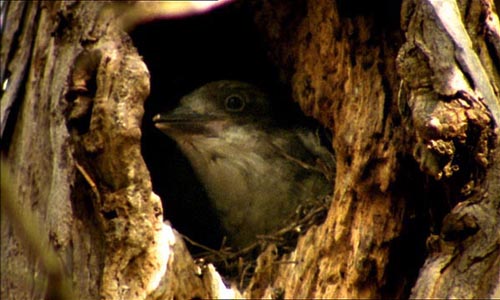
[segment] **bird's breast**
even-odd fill
[[[313,181],[318,181],[322,186],[326,181],[321,176],[304,169],[289,160],[273,146],[276,137],[257,132],[241,132],[241,130],[233,130],[215,137],[197,136],[178,144],[189,159],[197,175],[204,186],[217,212],[231,242],[237,246],[243,246],[254,240],[256,235],[268,233],[284,225],[285,221],[292,215],[302,199],[313,195],[312,187]]]

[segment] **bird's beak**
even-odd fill
[[[166,134],[171,136],[180,135],[198,135],[196,134],[212,136],[219,130],[222,120],[212,115],[200,114],[181,108],[180,108],[168,113],[161,113],[154,116],[153,121],[156,127]]]

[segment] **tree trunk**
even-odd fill
[[[242,295],[248,298],[452,298],[500,298],[500,156],[498,146],[500,63],[500,28],[493,1],[410,0],[362,1],[265,1],[238,3],[231,9],[248,9],[265,44],[269,61],[279,70],[280,81],[287,82],[293,98],[305,113],[315,118],[332,131],[337,163],[334,194],[325,222],[311,228],[299,237],[295,250],[279,256],[272,246],[262,253],[250,283],[244,292],[225,287],[213,265],[195,265],[180,236],[163,220],[162,203],[152,190],[150,175],[141,153],[141,122],[150,88],[149,71],[125,31],[146,19],[191,13],[192,7],[157,6],[155,10],[143,4],[59,1],[55,2],[8,2],[1,43],[0,72],[3,91],[1,102],[2,166],[1,299],[159,299],[232,298]]]

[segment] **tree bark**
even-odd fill
[[[9,64],[2,66],[2,70],[9,70],[9,85],[2,99],[2,116],[6,119],[2,134],[3,141],[9,140],[8,148],[3,148],[10,173],[8,187],[12,191],[5,200],[14,206],[10,211],[19,212],[20,223],[32,224],[24,228],[10,213],[2,222],[2,299],[53,298],[57,288],[46,267],[37,263],[46,261],[45,249],[55,251],[63,267],[55,277],[69,277],[73,284],[72,295],[58,295],[59,298],[94,299],[142,299],[154,295],[185,298],[218,296],[209,288],[218,278],[204,282],[195,273],[196,267],[192,261],[181,257],[189,257],[187,250],[175,242],[180,239],[169,226],[162,223],[162,210],[159,198],[152,193],[149,174],[140,153],[141,122],[144,101],[149,92],[149,77],[147,69],[121,26],[121,7],[103,2],[11,2],[7,15],[7,25],[10,29],[2,38],[2,55]],[[166,281],[167,291],[159,292],[157,288],[167,268],[172,279]],[[43,242],[28,239],[25,232],[37,230]],[[29,220],[24,210],[34,212]],[[180,276],[191,268],[190,276]]]
[[[380,11],[361,0],[352,4],[318,0],[305,2],[301,13],[269,0],[257,15],[257,23],[267,35],[273,59],[281,66],[285,77],[291,81],[295,99],[306,113],[314,116],[333,130],[337,161],[337,173],[334,197],[326,222],[318,228],[309,231],[299,242],[296,250],[284,259],[297,263],[280,265],[273,286],[285,290],[284,297],[407,297],[415,275],[411,270],[416,265],[404,261],[413,259],[416,264],[425,253],[418,239],[430,229],[427,245],[429,253],[411,293],[414,298],[439,297],[479,298],[499,296],[499,210],[497,142],[498,110],[498,20],[491,1],[403,1],[401,8],[403,38],[393,17],[399,13],[397,1],[385,1],[378,4]],[[420,249],[415,261],[411,248]],[[423,209],[431,211],[428,217]]]
[[[500,158],[498,153],[500,29],[493,1],[412,0],[376,2],[311,0],[295,2],[269,0],[248,2],[256,26],[266,43],[269,57],[305,114],[312,116],[332,131],[337,163],[334,194],[325,222],[304,232],[293,251],[280,257],[271,245],[258,257],[256,271],[243,295],[248,298],[428,298],[500,298]],[[12,2],[8,4],[0,54],[1,83],[5,86],[1,101],[2,166],[1,299],[161,299],[230,298],[241,296],[239,292],[225,287],[212,265],[195,265],[180,236],[167,224],[163,224],[161,201],[152,191],[150,176],[140,152],[142,105],[149,93],[149,73],[125,31],[138,19],[160,17],[166,10],[145,10],[142,5],[98,2]],[[58,293],[67,279],[71,285],[70,293]]]
[[[283,289],[285,298],[292,297],[300,298],[343,297],[352,298],[397,297],[404,294],[404,281],[409,274],[401,274],[399,280],[389,274],[388,270],[408,258],[402,253],[394,253],[404,228],[406,194],[402,191],[408,187],[405,176],[400,176],[400,172],[405,172],[398,157],[407,150],[408,139],[400,122],[394,99],[398,92],[398,82],[395,59],[401,40],[396,23],[384,20],[384,16],[371,13],[369,7],[359,11],[347,4],[343,6],[331,1],[305,1],[302,16],[280,15],[285,9],[263,8],[257,22],[263,28],[271,28],[269,35],[273,57],[287,69],[282,70],[291,81],[294,98],[306,113],[318,119],[326,126],[332,129],[337,161],[337,173],[332,204],[325,222],[322,226],[309,230],[298,242],[297,249],[284,259],[297,263],[280,265],[274,285]],[[388,13],[397,15],[397,7],[393,7]],[[285,21],[296,28],[284,27]],[[396,290],[399,285],[403,290]]]
[[[84,201],[75,201],[80,197],[73,194],[72,184],[76,181],[75,163],[70,146],[64,111],[67,104],[63,97],[68,75],[77,52],[79,38],[84,32],[65,32],[70,12],[74,12],[70,2],[47,3],[14,1],[8,3],[5,26],[2,36],[2,82],[6,87],[2,97],[2,150],[6,160],[2,162],[2,168],[9,168],[12,193],[6,194],[2,186],[2,212],[6,200],[14,202],[23,218],[27,218],[32,211],[32,216],[27,220],[42,241],[43,252],[35,252],[26,246],[27,242],[13,229],[16,225],[8,215],[2,215],[2,273],[1,296],[5,299],[39,299],[44,297],[47,277],[39,262],[47,249],[54,249],[64,264],[65,276],[69,276],[76,298],[98,299],[99,282],[101,278],[104,248],[102,234],[98,228],[89,203]],[[88,10],[79,7],[79,14],[88,17]]]
[[[431,249],[412,292],[412,298],[487,298],[500,296],[500,221],[499,167],[498,142],[498,127],[500,116],[498,59],[500,54],[500,41],[498,20],[492,3],[485,1],[471,1],[459,4],[454,1],[433,1],[415,2],[407,1],[402,11],[403,23],[407,40],[401,49],[398,61],[406,92],[404,97],[411,111],[411,118],[416,138],[414,157],[426,173],[438,179],[451,191],[448,199],[454,206],[443,219],[439,235],[429,235],[428,242]]]

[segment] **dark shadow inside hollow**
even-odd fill
[[[159,20],[138,26],[131,34],[134,43],[151,72],[151,94],[145,104],[145,112],[143,122],[142,152],[152,178],[153,190],[162,198],[165,219],[170,221],[175,229],[196,242],[214,249],[220,248],[224,234],[213,209],[202,186],[196,177],[188,161],[176,146],[175,142],[155,128],[152,119],[155,114],[170,110],[176,106],[181,97],[205,83],[218,80],[238,80],[252,83],[268,91],[283,95],[286,88],[278,79],[277,73],[266,58],[266,48],[254,26],[252,15],[245,7],[232,5],[218,9],[203,15],[167,20]],[[201,250],[187,242],[192,254]],[[285,96],[275,98],[291,103],[290,98]],[[292,105],[288,112],[295,114],[298,108]]]
[[[253,12],[243,5],[233,5],[218,9],[206,14],[179,19],[159,20],[138,26],[131,34],[135,45],[144,59],[151,74],[151,94],[145,105],[145,112],[142,129],[143,136],[142,145],[143,156],[151,174],[154,191],[162,198],[165,216],[177,230],[196,242],[214,249],[220,249],[224,235],[215,212],[208,199],[205,191],[193,171],[188,160],[183,156],[173,141],[154,127],[152,119],[155,114],[173,109],[177,105],[180,98],[203,84],[213,81],[226,79],[250,82],[279,96],[273,98],[284,116],[290,116],[295,121],[300,114],[296,105],[291,101],[290,88],[286,83],[280,81],[277,71],[267,58],[268,47],[254,25]],[[425,256],[425,239],[431,229],[429,211],[434,199],[442,198],[441,192],[434,196],[435,186],[430,185],[429,190],[422,190],[425,178],[414,178],[412,174],[420,174],[409,158],[403,162],[403,169],[409,168],[408,177],[401,179],[401,185],[396,193],[404,198],[410,195],[404,229],[400,238],[392,244],[391,258],[396,262],[389,266],[388,282],[383,291],[386,296],[407,295],[414,281]],[[358,12],[349,10],[341,5],[341,16],[346,19],[355,17]],[[191,253],[195,255],[205,251],[188,243]]]

